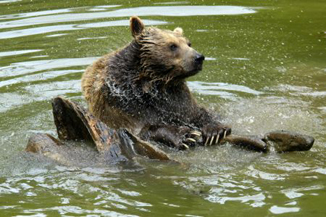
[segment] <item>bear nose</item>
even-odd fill
[[[201,54],[197,53],[195,57],[195,62],[197,63],[201,63],[205,60],[205,56]]]

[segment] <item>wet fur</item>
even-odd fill
[[[131,30],[134,37],[133,41],[122,49],[104,56],[97,61],[92,65],[88,67],[82,78],[82,85],[83,93],[89,106],[91,112],[110,127],[115,128],[126,128],[137,134],[143,129],[159,128],[162,127],[168,134],[177,133],[179,127],[186,127],[190,129],[197,129],[202,130],[204,126],[209,125],[219,126],[221,125],[214,116],[198,105],[186,85],[185,78],[193,75],[202,69],[193,64],[193,59],[197,52],[188,46],[188,40],[182,36],[182,29],[178,28],[174,31],[162,30],[152,27],[148,28],[144,28],[142,23],[133,24],[134,20],[131,20]],[[180,48],[178,53],[171,53],[168,45],[172,43],[177,44]],[[145,138],[151,139],[147,132]]]

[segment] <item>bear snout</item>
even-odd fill
[[[195,62],[197,65],[201,65],[205,59],[205,56],[199,53],[198,52],[195,56]]]
[[[195,65],[194,63],[196,69],[199,70],[203,69],[202,68],[203,61],[205,60],[205,56],[199,53],[196,53],[194,60]]]

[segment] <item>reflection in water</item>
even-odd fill
[[[71,93],[76,93],[81,92],[81,85],[80,80],[70,80],[68,81],[52,82],[48,84],[47,83],[35,84],[31,85],[28,83],[26,83],[27,86],[23,88],[24,92],[22,93],[0,93],[0,99],[1,97],[0,106],[0,113],[16,109],[27,104],[34,103],[40,101],[48,101],[57,96],[61,95],[65,95]],[[68,72],[58,71],[63,75],[67,75],[71,74],[68,69]],[[54,78],[58,76],[54,74],[48,77]],[[45,81],[47,80],[41,77],[40,81]],[[34,77],[39,77],[38,75]],[[73,74],[77,72],[73,72]]]
[[[71,10],[69,9],[57,9],[59,10],[54,10],[42,11],[26,13],[15,14],[3,15],[0,16],[0,20],[13,19],[19,18],[34,17],[53,14],[58,14],[71,12]],[[1,2],[3,2],[2,0]]]
[[[54,37],[62,37],[60,36],[69,35],[66,33],[61,33],[63,34],[58,34],[48,35],[45,37],[51,37],[49,38]],[[18,35],[17,37],[19,37]]]
[[[47,60],[29,61],[17,63],[14,63],[9,66],[5,67],[0,67],[1,72],[0,77],[9,77],[21,75],[28,74],[40,71],[55,69],[60,68],[65,68],[77,66],[85,66],[89,65],[97,59],[96,57],[86,57],[88,58],[83,58],[51,59]]]
[[[58,25],[52,26],[38,27],[19,30],[15,30],[11,31],[3,32],[0,33],[0,39],[6,39],[19,37],[35,35],[48,33],[62,31],[66,31],[79,30],[93,28],[109,27],[118,26],[129,26],[129,21],[127,20],[119,20],[117,21],[113,21],[101,22],[86,24],[72,25],[74,24],[68,25]],[[167,22],[151,20],[143,20],[146,26],[147,25],[159,25],[166,24]],[[63,35],[64,34],[60,34],[59,36]]]
[[[0,35],[0,39],[6,39],[20,37],[34,35],[47,33],[61,31],[65,31],[75,29],[74,25],[59,25],[57,26],[50,26],[32,28],[19,30],[15,30],[6,32],[1,32]]]
[[[270,211],[274,214],[283,214],[288,213],[299,212],[300,210],[300,208],[298,207],[286,207],[272,206],[270,209]]]
[[[28,50],[12,51],[0,52],[0,57],[14,56],[19,55],[30,53],[38,52],[43,51],[39,49],[37,50]]]
[[[21,0],[1,0],[0,3],[1,4],[9,3],[23,1]]]
[[[37,201],[42,199],[44,203],[55,202],[56,205],[48,207],[43,205],[33,206],[29,208],[25,208],[24,204],[13,206],[0,207],[0,209],[11,209],[22,210],[22,214],[38,214],[46,212],[56,212],[61,215],[74,214],[95,214],[107,216],[119,216],[121,211],[131,207],[135,209],[151,207],[149,203],[138,201],[140,193],[111,187],[116,185],[116,183],[121,183],[126,182],[118,176],[113,175],[118,171],[114,169],[96,169],[86,168],[81,170],[62,167],[58,167],[50,170],[46,169],[39,169],[26,171],[24,176],[18,176],[6,179],[0,183],[0,191],[1,195],[19,194],[21,197],[16,197],[15,202],[18,204],[20,200],[28,201],[33,200]],[[84,207],[83,203],[88,203],[94,200],[97,202],[93,205],[99,207],[96,209]],[[73,205],[76,196],[82,196],[84,202],[78,205]],[[111,174],[107,178],[106,174]],[[116,212],[113,208],[117,208]],[[72,177],[72,173],[75,173]],[[50,196],[48,192],[51,192]]]
[[[46,15],[57,14],[67,13],[72,12],[75,10],[79,9],[81,8],[69,8],[65,9],[61,9],[53,10],[42,11],[23,13],[16,14],[2,15],[0,16],[0,20],[10,19],[23,18],[30,17],[34,17]],[[118,7],[120,5],[106,5],[102,6],[96,6],[92,9],[102,9],[106,10],[108,8]],[[4,1],[2,0],[0,3],[4,3]]]
[[[250,14],[256,12],[255,8],[251,8],[238,6],[157,6],[153,7],[141,7],[120,9],[118,10],[106,12],[80,13],[70,14],[65,14],[46,16],[42,16],[42,19],[38,18],[30,18],[18,20],[4,22],[0,22],[0,29],[7,28],[12,28],[32,25],[36,25],[54,23],[66,22],[81,21],[97,19],[103,18],[124,17],[134,16],[135,14],[139,16],[193,16],[226,15],[233,15]]]
[[[251,88],[239,85],[229,84],[223,83],[203,82],[198,81],[194,81],[192,82],[188,82],[188,85],[191,90],[200,94],[207,95],[214,95],[229,99],[234,99],[240,93],[245,93],[253,95],[258,95],[262,94],[262,92],[254,90],[251,89]]]
[[[178,5],[183,4],[189,4],[189,2],[187,1],[175,1],[173,2],[165,2],[153,3],[156,5],[169,5],[180,4]]]
[[[0,81],[0,88],[6,86],[15,84],[19,84],[27,82],[39,81],[46,80],[60,76],[63,76],[68,74],[77,73],[77,72],[82,74],[83,70],[66,70],[64,71],[50,71],[38,74],[28,75],[21,77],[15,77],[15,78],[3,81]]]

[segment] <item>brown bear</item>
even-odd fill
[[[112,53],[107,54],[88,67],[82,77],[82,89],[90,110],[95,116],[112,128],[125,128],[138,135],[145,140],[151,140],[181,149],[184,149],[197,144],[210,145],[218,143],[222,138],[231,133],[231,129],[221,124],[216,116],[197,104],[186,83],[185,79],[196,74],[201,70],[205,57],[192,48],[189,40],[184,37],[182,28],[177,28],[173,31],[165,30],[153,27],[145,27],[142,21],[137,17],[130,17],[130,27],[133,38],[132,42],[123,48]]]

